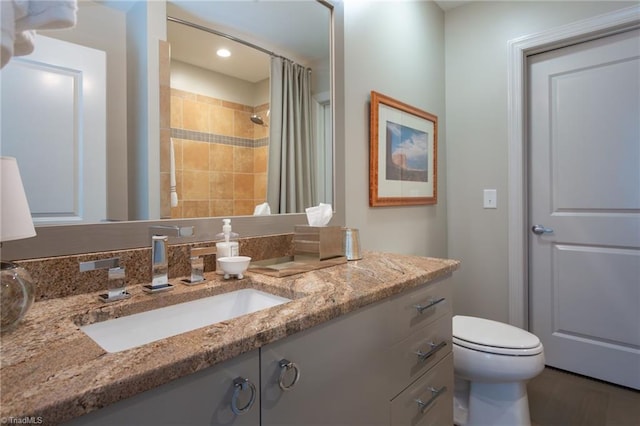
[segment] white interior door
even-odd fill
[[[542,339],[548,365],[630,387],[640,388],[640,33],[635,30],[535,55],[528,59],[529,139],[529,294],[531,331]],[[541,225],[534,233],[532,228]]]
[[[106,219],[106,57],[105,52],[39,35],[35,37],[35,51],[27,56],[14,58],[1,70],[1,151],[2,155],[16,157],[34,221],[38,223],[95,222]]]

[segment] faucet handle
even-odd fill
[[[216,248],[215,246],[213,247],[205,247],[191,248],[190,253],[191,258],[204,256],[216,254]]]
[[[84,262],[80,262],[79,266],[80,272],[92,271],[102,269],[108,269],[107,293],[100,294],[99,299],[104,302],[111,302],[128,298],[132,295],[126,291],[126,275],[125,268],[119,265],[119,257],[104,259]]]
[[[194,235],[195,226],[173,226],[159,225],[149,226],[149,231],[150,235],[162,235],[180,237],[190,237]]]
[[[114,268],[119,267],[119,260],[118,256],[113,258],[104,259],[96,260],[92,261],[80,262],[79,266],[80,268],[80,272],[84,272],[88,271],[101,269]]]
[[[216,246],[212,247],[205,247],[191,248],[190,252],[191,274],[190,279],[183,279],[182,282],[188,285],[192,285],[204,282],[204,256],[216,254]]]

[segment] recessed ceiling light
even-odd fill
[[[231,56],[231,52],[228,50],[223,48],[216,51],[217,55],[221,57],[226,57],[224,58]]]

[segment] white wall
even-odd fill
[[[447,11],[445,18],[447,148],[448,236],[449,257],[462,260],[461,269],[454,274],[454,313],[485,317],[508,322],[508,240],[507,217],[508,208],[507,83],[507,42],[512,39],[542,31],[631,5],[632,3],[610,2],[488,2],[482,1]],[[497,189],[498,208],[493,210],[482,209],[482,190],[486,188]]]
[[[444,13],[434,2],[377,1],[373,2],[344,2],[344,34],[337,34],[344,38],[344,87],[337,88],[344,90],[344,123],[338,123],[337,130],[341,131],[344,124],[344,187],[346,203],[346,226],[360,228],[362,249],[441,257],[447,257],[446,226],[447,222],[446,175],[446,152],[444,70]],[[438,167],[438,204],[434,206],[369,207],[369,102],[373,90],[439,116]]]
[[[160,218],[160,103],[159,42],[166,39],[166,3],[157,1],[155,2],[135,2],[127,13],[127,36],[128,134],[129,218],[133,220],[155,218]]]

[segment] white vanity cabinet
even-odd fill
[[[383,301],[375,303],[267,345],[233,359],[75,419],[71,425],[113,425],[117,424],[154,425],[172,424],[189,425],[293,425],[302,426],[316,424],[335,425],[402,426],[453,425],[453,388],[451,287],[446,277]],[[240,415],[234,413],[231,405],[235,393],[239,410],[247,406],[251,395],[255,398],[253,406]],[[243,386],[235,381],[240,377],[250,380]]]
[[[389,342],[389,335],[385,331],[388,325],[389,305],[380,303],[356,311],[268,345],[261,348],[262,426],[319,424],[326,425],[389,425],[388,398],[385,389]]]
[[[374,304],[282,340],[265,346],[261,350],[262,425],[346,424],[351,425],[453,425],[453,388],[451,296],[450,283],[445,279],[441,279],[383,302]]]
[[[184,377],[82,416],[71,421],[67,425],[102,425],[106,426],[123,425],[149,426],[154,425],[229,425],[256,426],[260,425],[259,376],[259,350],[256,349],[233,359]],[[235,399],[239,410],[246,409],[240,416],[234,413],[231,404]],[[248,379],[243,389],[234,382],[239,378]],[[254,401],[250,408],[252,390],[250,383],[255,386]]]

